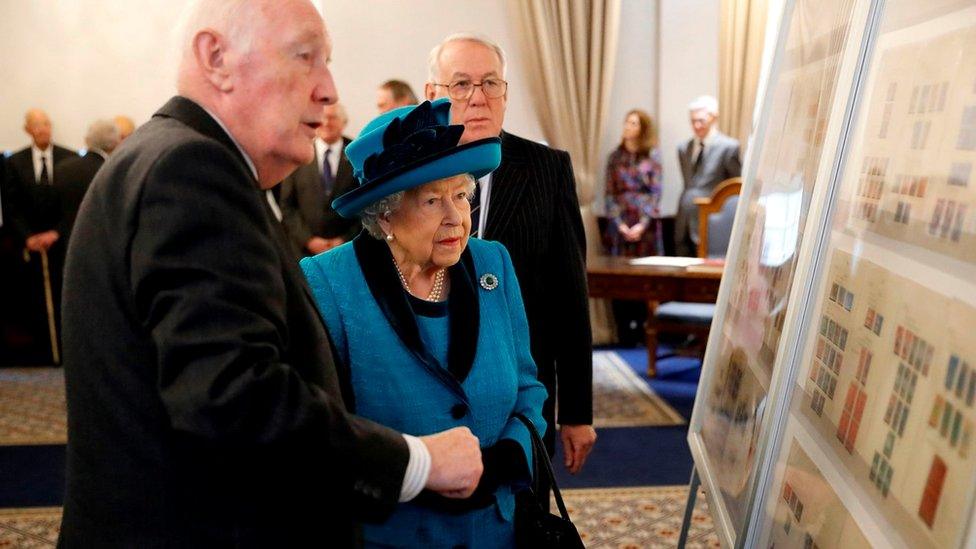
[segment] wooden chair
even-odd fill
[[[699,223],[698,227],[699,241],[697,248],[698,258],[724,258],[728,247],[738,199],[741,189],[741,177],[733,177],[720,183],[709,197],[700,197],[693,200],[699,209]],[[710,231],[714,235],[710,238]]]
[[[649,350],[648,363],[648,375],[652,377],[656,375],[656,347],[659,333],[683,333],[696,338],[697,344],[685,349],[680,349],[668,356],[681,355],[702,355],[707,341],[715,308],[715,303],[702,303],[671,301],[659,305],[649,317],[646,328],[647,346]],[[726,179],[718,185],[709,197],[696,198],[695,203],[699,208],[699,231],[698,258],[724,258],[730,240],[732,224],[741,188],[741,177]]]

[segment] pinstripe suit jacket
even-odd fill
[[[500,241],[510,252],[519,281],[529,323],[532,354],[538,369],[539,377],[550,394],[543,409],[548,426],[547,442],[553,442],[554,396],[559,400],[559,424],[592,424],[592,340],[588,312],[587,287],[585,271],[585,239],[569,154],[503,131],[501,165],[492,175],[490,205],[483,239]]]

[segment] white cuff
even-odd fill
[[[399,502],[406,502],[412,500],[422,491],[428,480],[431,466],[431,456],[425,444],[419,438],[406,434],[402,434],[408,446],[410,454],[399,497]]]

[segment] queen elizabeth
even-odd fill
[[[526,415],[541,433],[546,431],[541,409],[546,396],[530,352],[527,322],[516,276],[507,250],[499,243],[470,238],[470,201],[476,179],[498,167],[501,141],[495,137],[458,145],[464,126],[450,124],[450,104],[446,99],[391,111],[373,120],[345,150],[361,185],[335,200],[332,206],[345,217],[360,215],[365,231],[351,242],[300,262],[333,340],[339,362],[345,366],[347,404],[357,414],[409,434],[421,436],[465,425],[480,439],[485,470],[475,494],[464,500],[452,500],[427,493],[403,504],[382,524],[363,525],[366,546],[483,547],[513,547],[514,492],[530,482],[531,444],[527,430],[512,414]]]

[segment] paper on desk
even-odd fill
[[[629,261],[629,265],[641,266],[639,265],[650,266],[690,267],[688,266],[699,265],[704,264],[704,259],[699,258],[687,257],[657,256],[649,256],[647,257],[636,258]]]

